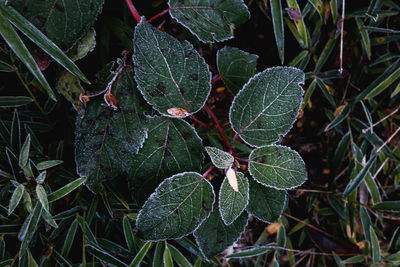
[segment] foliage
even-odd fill
[[[2,86],[0,128],[0,266],[76,266],[80,265],[145,266],[206,266],[236,263],[243,265],[300,265],[305,263],[325,266],[354,264],[395,266],[399,265],[400,233],[398,226],[400,166],[398,109],[400,93],[399,6],[395,1],[385,0],[359,3],[333,0],[287,1],[233,0],[191,1],[125,1],[126,6],[112,5],[101,0],[79,1],[40,1],[0,0],[0,69],[4,82]],[[77,65],[95,82],[89,87],[89,81]]]

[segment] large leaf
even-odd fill
[[[116,112],[106,107],[102,106],[103,97],[99,97],[90,102],[83,117],[78,115],[76,125],[75,158],[77,165],[77,170],[80,175],[87,177],[87,186],[93,191],[98,192],[102,187],[101,182],[106,179],[110,179],[123,172],[127,172],[131,167],[129,159],[131,155],[136,154],[147,136],[146,119],[141,113],[146,109],[140,94],[137,90],[132,75],[132,68],[126,67],[115,81],[113,93],[117,99],[120,107]],[[105,71],[101,72],[99,85],[105,83],[109,78],[110,73],[106,71],[108,66]]]
[[[157,110],[162,114],[166,116],[179,117],[185,117],[200,110],[208,97],[210,90],[210,81],[211,77],[207,65],[204,60],[193,47],[190,43],[186,41],[182,43],[166,33],[160,31],[152,26],[143,18],[140,24],[136,26],[134,40],[134,54],[133,58],[135,65],[135,77],[139,88],[147,101]],[[180,115],[177,111],[181,111]]]
[[[202,223],[200,227],[195,230],[194,234],[196,241],[202,252],[205,256],[210,257],[214,256],[220,253],[235,242],[239,238],[241,233],[244,231],[247,221],[248,216],[246,212],[242,213],[233,223],[229,225],[225,225],[221,218],[216,206],[215,204],[214,210],[206,220]]]
[[[221,217],[223,221],[226,225],[230,225],[239,217],[246,207],[248,203],[249,197],[249,184],[243,173],[237,172],[236,176],[238,184],[238,191],[236,192],[229,183],[227,177],[224,180],[221,186],[219,194],[219,209]]]
[[[212,162],[215,167],[224,169],[227,168],[231,167],[234,161],[234,157],[230,154],[224,151],[214,147],[208,147],[207,145],[206,150],[206,151],[210,157],[210,158]]]
[[[249,179],[250,189],[249,188],[250,197],[248,205],[246,209],[249,213],[261,220],[265,222],[271,223],[279,219],[284,208],[287,200],[286,193],[284,190],[278,190],[271,188],[265,186],[257,182],[252,179]]]
[[[236,94],[243,86],[256,72],[256,65],[258,57],[257,55],[248,53],[233,47],[226,46],[217,52],[217,64],[219,73],[221,76],[223,81],[229,90]]]
[[[93,24],[101,10],[104,0],[88,0],[84,1],[66,0],[62,1],[46,0],[9,0],[7,2],[21,13],[26,18],[38,28],[43,30],[49,39],[50,39],[63,49],[69,49],[76,41],[82,37]]]
[[[278,145],[271,145],[258,148],[252,151],[249,157],[249,170],[254,179],[266,186],[278,189],[290,189],[299,186],[304,183],[307,178],[307,173],[304,162],[299,154],[295,151],[287,147]]]
[[[153,117],[148,123],[148,137],[137,155],[132,156],[132,161],[131,170],[129,174],[131,184],[135,197],[139,202],[143,202],[157,186],[162,180],[175,174],[186,171],[200,171],[203,158],[203,149],[202,142],[194,129],[186,122],[180,119],[174,119],[163,117]]]
[[[243,23],[249,19],[250,15],[246,5],[244,4],[242,0],[216,0],[212,1],[208,0],[170,0],[169,3],[170,11],[170,15],[187,28],[203,42],[223,41],[228,39],[233,38],[233,31],[236,26]]]
[[[193,232],[209,215],[213,207],[215,196],[213,189],[210,183],[199,174],[194,172],[188,172],[175,175],[163,181],[153,194],[148,199],[139,213],[136,223],[139,233],[147,240],[156,240],[180,238]]]
[[[274,67],[266,70],[255,75],[243,88],[234,99],[233,103],[230,110],[230,121],[235,132],[248,144],[254,146],[261,146],[271,144],[280,140],[291,128],[298,114],[302,100],[303,89],[298,85],[304,83],[304,74],[301,70],[290,67]]]

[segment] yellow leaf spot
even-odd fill
[[[266,227],[266,231],[270,234],[276,234],[278,232],[280,225],[280,223],[276,222],[274,223],[273,223],[269,225]]]
[[[335,110],[334,115],[335,117],[342,111],[345,106],[343,105],[340,106]]]
[[[328,85],[325,85],[326,88],[331,95],[334,95],[335,91],[336,90],[332,87]]]
[[[224,91],[225,89],[225,87],[218,87],[216,90],[217,93],[220,93]]]
[[[236,175],[235,171],[231,168],[229,168],[226,173],[226,175],[228,179],[228,181],[230,185],[234,191],[239,192],[238,188],[238,184]]]
[[[307,104],[310,110],[312,107],[312,101],[309,99],[307,102]]]
[[[379,37],[375,39],[377,41],[375,42],[381,43],[385,41],[386,41],[386,37]]]

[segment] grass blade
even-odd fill
[[[385,202],[380,202],[375,204],[374,207],[375,208],[380,210],[389,211],[399,212],[400,210],[400,201],[383,201]]]
[[[284,62],[284,31],[283,18],[281,0],[270,0],[272,18],[276,43],[281,61],[282,65]]]
[[[19,156],[19,166],[22,168],[24,168],[27,164],[29,156],[30,146],[30,139],[31,139],[29,134],[28,134],[22,147]]]
[[[8,212],[8,216],[9,215],[13,212],[20,202],[22,198],[23,194],[25,190],[25,188],[23,184],[21,184],[17,187],[16,187],[14,191],[10,200]]]
[[[331,0],[330,2],[330,6],[333,22],[334,23],[338,22],[337,21],[338,13],[338,9],[337,0]]]
[[[33,99],[29,97],[23,96],[1,96],[0,99],[0,107],[17,107],[29,104],[29,103],[33,102]]]
[[[78,222],[76,218],[73,223],[71,225],[66,236],[61,253],[61,254],[63,257],[67,257],[69,253],[73,243],[75,236],[78,224]]]
[[[123,222],[123,230],[125,238],[128,248],[131,252],[135,252],[135,248],[134,235],[132,231],[131,225],[128,218],[125,216],[124,215]]]
[[[391,74],[384,80],[380,83],[367,94],[364,99],[368,99],[373,97],[379,94],[383,91],[393,83],[400,77],[400,68],[399,68],[396,70]],[[399,89],[395,89],[395,91],[397,90]],[[392,94],[393,96],[393,93]]]
[[[287,0],[287,3],[289,7],[289,10],[293,10],[296,14],[295,16],[291,16],[293,19],[297,28],[297,30],[301,37],[303,41],[306,48],[310,48],[311,43],[310,42],[310,38],[309,33],[305,25],[301,11],[298,4],[296,0]]]
[[[372,226],[373,225],[370,225],[371,243],[371,251],[372,261],[374,264],[379,262],[381,258],[380,248],[379,243],[379,241],[375,232]]]
[[[368,59],[371,59],[371,43],[368,32],[365,28],[363,23],[361,19],[358,16],[356,19],[356,23],[361,35],[362,46],[367,55]]]
[[[130,264],[129,266],[132,267],[138,266],[142,261],[144,257],[147,253],[151,247],[152,245],[152,241],[147,241],[142,247]]]
[[[63,187],[52,193],[48,195],[48,202],[52,202],[59,199],[68,194],[77,188],[81,185],[86,181],[86,177],[81,177],[71,182]]]
[[[169,248],[169,246],[167,245],[164,250],[163,258],[164,266],[167,267],[173,267],[173,262],[171,254]]]
[[[177,249],[173,246],[172,245],[168,245],[168,247],[170,250],[171,255],[172,257],[175,261],[181,267],[191,267],[192,265],[190,263],[182,253]]]
[[[108,263],[118,267],[123,267],[127,266],[126,264],[116,258],[105,251],[97,247],[90,245],[86,245],[86,247],[87,251],[101,261],[105,263]]]
[[[345,197],[352,193],[360,184],[362,182],[369,171],[374,164],[376,160],[376,156],[372,156],[365,165],[362,169],[357,175],[346,187],[344,191],[343,196]]]

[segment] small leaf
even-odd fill
[[[168,244],[168,247],[170,251],[170,253],[175,262],[181,267],[192,267],[192,265],[190,263],[182,253],[176,248],[170,244]]]
[[[164,242],[160,241],[159,243],[158,241],[154,252],[152,267],[155,267],[162,266],[163,262],[163,258],[162,256],[164,248]]]
[[[145,240],[156,240],[180,238],[194,231],[209,215],[212,210],[215,196],[211,184],[198,173],[190,172],[175,175],[164,180],[146,202],[139,213],[136,225]]]
[[[234,99],[230,109],[230,121],[233,129],[247,144],[254,146],[261,146],[271,144],[280,140],[291,128],[298,114],[302,100],[303,89],[298,85],[304,83],[304,74],[301,70],[290,67],[276,67],[267,69],[251,78]]]
[[[267,243],[267,245],[262,247],[256,247],[249,249],[243,250],[239,252],[233,253],[226,256],[224,257],[227,258],[247,258],[262,255],[274,250],[273,248],[269,248]]]
[[[338,15],[338,11],[337,0],[331,0],[330,3],[330,8],[332,16],[333,23],[336,24],[337,19]]]
[[[224,169],[227,168],[231,167],[234,161],[234,157],[232,155],[217,148],[213,147],[205,146],[206,151],[210,157],[213,164],[214,165],[218,168]]]
[[[345,197],[349,195],[359,186],[374,164],[376,160],[376,155],[372,156],[371,157],[362,169],[353,180],[349,182],[345,189],[343,193],[344,198]]]
[[[366,255],[358,255],[348,258],[347,259],[342,261],[343,264],[347,264],[358,263],[364,262],[366,258]]]
[[[362,20],[358,17],[356,17],[356,23],[361,36],[362,45],[363,49],[367,55],[368,59],[371,59],[371,44],[368,32],[365,28]]]
[[[23,184],[19,184],[15,189],[11,197],[8,210],[8,215],[9,215],[13,212],[20,202],[24,193],[25,189],[24,185]]]
[[[102,262],[111,264],[114,266],[119,267],[123,267],[127,266],[127,265],[115,257],[111,255],[99,247],[92,245],[86,245],[86,247],[87,251]]]
[[[61,160],[50,160],[48,161],[44,161],[37,164],[36,165],[37,170],[41,171],[44,170],[48,169],[63,163],[63,161]]]
[[[246,209],[248,212],[262,221],[269,223],[274,222],[279,219],[285,206],[287,199],[285,190],[278,190],[271,188],[265,186],[257,182],[252,179],[249,179],[249,194],[250,196],[248,205]]]
[[[228,184],[227,178],[225,178],[220,188],[219,197],[219,209],[222,219],[226,225],[230,225],[239,217],[246,207],[248,203],[249,197],[249,184],[243,173],[238,172],[236,175],[238,188],[238,191],[234,190],[231,185]]]
[[[81,185],[86,181],[86,177],[82,177],[73,181],[61,188],[56,191],[49,194],[48,197],[48,201],[51,202],[52,202],[61,198],[68,194],[77,188]]]
[[[279,54],[281,61],[282,65],[284,62],[284,26],[283,22],[282,5],[280,0],[270,0],[271,11],[272,19],[274,30],[275,38]]]
[[[43,183],[45,180],[47,172],[45,171],[41,172],[36,178],[37,179],[35,179],[38,184],[43,184]]]
[[[372,261],[373,263],[377,263],[379,262],[381,258],[381,254],[380,250],[379,241],[375,232],[372,226],[373,225],[368,226],[370,227],[369,230],[371,234],[371,247]]]
[[[168,246],[169,245],[165,246],[164,251],[163,258],[163,262],[165,267],[172,267],[174,266],[173,263],[172,257]]]
[[[44,188],[41,184],[37,184],[36,189],[36,195],[38,199],[45,211],[49,212],[49,203],[47,198],[47,194]]]
[[[78,224],[78,221],[75,219],[68,230],[63,246],[61,254],[63,257],[67,257],[69,253],[73,243],[75,236]]]
[[[165,116],[182,118],[199,111],[203,106],[208,97],[211,88],[210,81],[211,77],[207,65],[204,60],[193,47],[190,43],[186,41],[182,43],[168,34],[160,31],[151,25],[143,18],[140,24],[136,26],[134,38],[134,53],[133,60],[135,64],[135,78],[138,84],[138,87],[146,100],[158,111]],[[171,114],[172,110],[180,109],[186,111],[179,116]]]
[[[336,44],[336,41],[340,35],[338,30],[334,35],[332,35],[325,45],[325,46],[321,53],[315,66],[314,73],[319,73],[325,64],[327,60],[332,52]]]
[[[0,107],[17,107],[21,106],[26,105],[32,102],[33,100],[32,98],[24,96],[0,96]]]
[[[257,55],[248,53],[239,49],[227,46],[223,46],[225,47],[221,49],[217,52],[217,64],[219,73],[222,78],[222,80],[229,90],[236,94],[250,78],[256,74],[256,65],[258,57]]]
[[[247,221],[248,216],[246,212],[242,213],[234,222],[229,225],[226,225],[221,218],[215,203],[215,209],[206,220],[195,230],[194,235],[196,239],[196,242],[204,255],[208,257],[214,256],[220,253],[235,242],[239,238],[241,233],[244,231]]]
[[[277,189],[288,189],[297,187],[304,183],[307,178],[307,174],[304,162],[299,154],[295,151],[287,147],[278,145],[270,145],[254,149],[249,156],[249,170],[254,179],[263,185]]]
[[[35,230],[39,221],[40,217],[41,217],[42,207],[40,203],[37,203],[34,208],[33,211],[24,222],[25,227],[21,227],[21,230],[19,234],[18,233],[18,237],[22,242],[19,252],[20,253],[20,257],[24,255],[35,233]]]
[[[30,148],[30,141],[31,139],[29,134],[28,134],[22,147],[19,156],[19,165],[22,169],[23,168],[27,165],[29,156]]]
[[[306,26],[304,22],[302,13],[296,0],[287,0],[288,8],[289,6],[288,12],[290,17],[295,23],[297,30],[298,34],[300,35],[305,47],[305,48],[309,48],[311,44],[310,40],[310,36]]]
[[[385,201],[377,203],[374,206],[374,208],[380,210],[396,212],[400,212],[400,201],[399,201],[393,200],[395,201]]]
[[[147,241],[141,248],[139,252],[137,253],[135,257],[132,261],[129,266],[132,267],[134,267],[139,266],[143,259],[146,255],[151,247],[153,243],[151,241]]]
[[[187,28],[203,42],[223,41],[233,37],[233,29],[237,26],[243,23],[249,19],[250,15],[246,5],[240,0],[210,1],[184,0],[169,0],[170,15]]]
[[[134,252],[135,250],[134,234],[133,233],[130,222],[128,218],[129,217],[124,216],[122,223],[123,223],[123,230],[125,238],[128,248],[130,252]]]
[[[346,104],[343,109],[340,110],[340,111],[335,117],[326,127],[324,131],[328,131],[332,129],[338,125],[344,120],[347,118],[351,111],[352,107],[352,105],[350,104]]]

